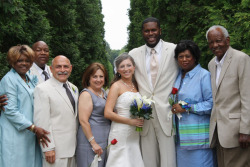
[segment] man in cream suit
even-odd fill
[[[60,55],[53,59],[51,69],[53,77],[46,81],[40,84],[35,88],[34,95],[34,123],[50,132],[48,136],[51,142],[48,143],[48,147],[41,147],[44,154],[43,165],[45,167],[74,167],[75,165],[76,134],[77,130],[77,107],[78,91],[77,87],[67,81],[70,75],[72,70],[72,66],[69,60],[64,56]]]
[[[211,73],[211,80],[214,104],[211,115],[210,124],[210,147],[216,147],[218,163],[219,167],[243,167],[250,166],[250,142],[249,144],[250,136],[250,59],[248,55],[240,51],[233,49],[230,45],[230,39],[227,30],[221,26],[213,26],[208,30],[206,35],[209,47],[215,56],[210,62],[208,66]]]
[[[51,78],[52,75],[49,66],[47,65],[49,58],[49,49],[48,45],[44,42],[43,41],[39,41],[35,43],[34,43],[32,47],[32,48],[35,53],[35,57],[34,62],[31,68],[30,69],[30,73],[37,76],[39,82],[38,82],[39,84],[47,80],[47,79]]]
[[[174,56],[175,44],[165,42],[160,39],[161,33],[160,24],[158,19],[150,17],[143,21],[142,26],[142,34],[146,43],[147,44],[128,52],[134,59],[136,64],[135,77],[138,84],[139,91],[142,96],[150,97],[156,102],[153,106],[153,119],[145,120],[143,130],[141,134],[141,145],[143,160],[146,167],[176,167],[175,146],[172,130],[172,119],[168,118],[168,113],[171,112],[171,107],[168,101],[168,98],[171,92],[178,72],[178,68]],[[153,48],[154,52],[150,53]],[[157,68],[153,68],[154,65]]]

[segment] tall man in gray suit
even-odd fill
[[[48,136],[51,142],[45,148],[41,146],[41,148],[44,154],[43,167],[75,167],[76,132],[77,134],[77,109],[78,91],[77,87],[68,81],[68,77],[70,76],[72,69],[69,59],[61,55],[54,58],[52,62],[51,69],[53,76],[48,80],[40,84],[35,88],[34,95],[34,123],[50,132]]]
[[[211,73],[211,81],[214,105],[212,111],[210,121],[210,143],[211,147],[216,147],[218,163],[219,167],[245,167],[250,166],[250,117],[250,59],[248,55],[231,47],[230,46],[230,38],[226,29],[221,26],[211,26],[207,32],[206,36],[210,50],[212,51],[215,56],[210,62],[208,66]]]
[[[41,83],[45,81],[51,77],[52,75],[49,67],[47,64],[49,60],[49,48],[47,44],[43,41],[38,41],[33,44],[32,48],[35,53],[35,57],[34,62],[31,68],[30,67],[30,72],[32,75],[36,75],[38,79],[39,83]]]
[[[178,68],[174,56],[174,50],[176,46],[175,44],[166,42],[160,39],[161,35],[161,28],[158,19],[150,17],[144,20],[142,24],[142,34],[146,44],[129,52],[130,55],[134,58],[136,66],[135,73],[135,77],[138,84],[139,91],[142,96],[150,97],[156,102],[153,105],[153,119],[144,121],[144,126],[141,135],[141,145],[143,160],[146,167],[176,167],[175,146],[172,130],[172,119],[168,119],[168,113],[171,112],[171,107],[168,101],[168,99],[178,72]]]

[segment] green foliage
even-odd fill
[[[233,1],[221,0],[214,0],[210,1],[206,0],[200,0],[196,1],[190,0],[145,0],[147,1],[139,0],[130,0],[131,7],[129,11],[129,17],[131,22],[128,28],[129,34],[129,38],[127,47],[128,51],[145,43],[142,38],[141,31],[141,24],[144,19],[150,16],[158,18],[161,22],[162,36],[163,40],[176,43],[183,39],[189,39],[195,41],[201,49],[202,55],[200,62],[203,67],[206,68],[208,63],[213,56],[208,48],[206,38],[206,32],[211,25],[216,25],[218,24],[223,26],[229,31],[231,42],[231,46],[248,54],[250,54],[250,16],[249,12],[250,0],[237,0]]]
[[[52,1],[48,0],[33,0],[29,1],[25,0],[14,0],[10,1],[2,1],[0,4],[0,26],[1,30],[0,37],[0,58],[1,62],[6,62],[6,53],[10,47],[19,44],[27,44],[31,46],[36,41],[41,40],[45,41],[50,47],[50,60],[58,55],[64,55],[69,58],[73,66],[73,70],[69,80],[80,88],[82,75],[88,65],[94,62],[99,62],[105,65],[109,73],[113,71],[110,67],[105,50],[104,29],[103,15],[101,13],[102,8],[100,0],[56,0]],[[9,69],[6,63],[1,63],[0,66],[1,70],[0,75],[1,79]]]

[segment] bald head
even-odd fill
[[[47,44],[43,41],[39,41],[35,43],[34,43],[32,47],[32,48],[35,53],[35,57],[34,62],[42,69],[44,69],[46,64],[48,63],[49,57],[49,48]]]
[[[51,70],[51,71],[54,77],[54,78],[63,83],[65,83],[68,79],[70,75],[72,70],[72,66],[69,59],[65,56],[61,55],[56,56],[52,61]]]

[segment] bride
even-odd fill
[[[114,64],[117,71],[115,75],[114,80],[112,81],[110,90],[108,95],[104,113],[104,116],[108,119],[112,120],[112,122],[109,137],[109,143],[115,138],[118,142],[117,144],[109,147],[108,154],[108,158],[106,166],[107,167],[144,167],[140,149],[139,140],[139,132],[135,131],[136,127],[143,127],[143,119],[132,119],[129,109],[131,104],[134,97],[141,97],[137,89],[137,84],[134,78],[135,63],[132,57],[127,54],[128,53],[123,53],[115,59]]]

